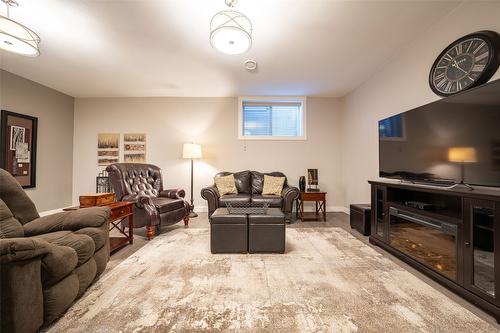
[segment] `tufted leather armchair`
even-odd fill
[[[163,185],[161,169],[155,165],[138,163],[115,163],[106,168],[112,185],[116,195],[117,200],[124,201],[134,202],[136,206],[134,213],[134,227],[141,227],[146,226],[148,240],[155,236],[155,230],[159,230],[160,226],[174,224],[182,220],[188,226],[190,206],[184,199],[186,192],[182,189],[170,189],[164,190]]]
[[[220,196],[216,186],[212,185],[201,189],[201,197],[208,201],[208,215],[210,217],[218,207],[226,207],[226,203],[250,203],[256,206],[261,206],[265,203],[269,203],[269,207],[281,209],[285,216],[285,221],[290,222],[293,203],[299,194],[299,190],[295,187],[288,185],[286,177],[283,173],[279,172],[262,173],[255,171],[248,170],[234,173],[230,172],[220,172],[214,177],[221,176],[226,176],[230,174],[234,175],[236,187],[238,194],[229,194]],[[281,195],[262,195],[263,187],[264,175],[279,177],[285,177],[285,183]]]

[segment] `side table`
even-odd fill
[[[115,202],[105,205],[111,208],[111,213],[109,219],[109,231],[116,229],[124,236],[122,237],[109,236],[110,246],[110,253],[118,249],[127,244],[133,244],[133,229],[134,223],[133,219],[134,207],[134,203],[130,202],[121,202]],[[128,217],[128,232],[125,231],[125,227],[121,225],[122,220]],[[64,211],[68,211],[80,209],[85,209],[78,206],[63,209]]]
[[[318,220],[319,214],[323,214],[323,219],[326,223],[326,198],[327,192],[309,192],[301,192],[296,200],[296,217],[301,219],[302,222],[312,220]],[[315,218],[311,219],[305,217],[304,208],[304,202],[308,201],[315,201]]]

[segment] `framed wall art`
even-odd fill
[[[124,149],[124,163],[146,163],[146,133],[124,133],[124,143],[123,141]]]
[[[36,187],[36,162],[37,132],[38,118],[31,116],[8,111],[2,109],[0,119],[0,167],[6,170],[14,176],[23,188],[31,188]]]
[[[115,163],[119,163],[119,149],[120,133],[99,133],[97,140],[97,160],[99,166],[106,166]]]

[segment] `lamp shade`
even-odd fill
[[[192,143],[186,143],[184,144],[183,145],[183,158],[186,159],[197,159],[202,158],[202,154],[201,145]]]
[[[475,162],[477,161],[476,156],[476,152],[475,148],[471,147],[451,147],[448,151],[448,159],[450,162],[471,163]]]

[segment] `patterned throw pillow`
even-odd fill
[[[234,175],[232,174],[225,176],[221,176],[215,177],[214,181],[217,188],[221,196],[227,194],[238,194],[237,189],[235,183]]]
[[[265,195],[278,195],[280,196],[284,185],[285,179],[285,177],[276,177],[265,175],[264,176],[264,182],[262,194]]]

